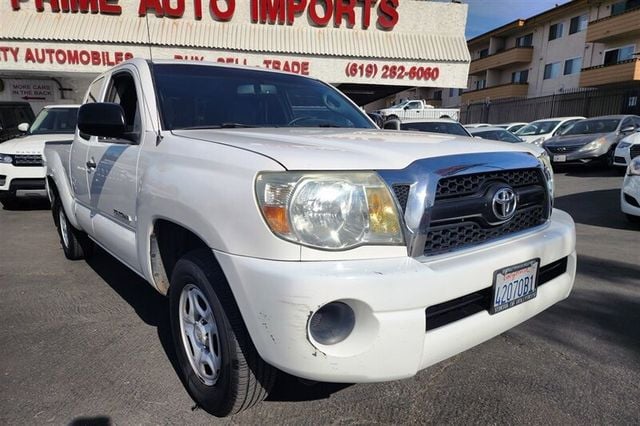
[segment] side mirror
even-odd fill
[[[29,123],[20,123],[17,128],[20,132],[24,133],[28,132],[30,126]]]
[[[627,126],[621,129],[620,132],[622,134],[630,134],[636,131],[636,128],[632,125],[628,126]]]
[[[113,138],[122,138],[126,130],[126,122],[123,108],[119,104],[111,103],[89,103],[81,106],[78,113],[78,128],[82,133],[94,136]]]
[[[393,119],[386,121],[383,125],[383,129],[396,130],[401,130],[400,124],[401,124],[399,120],[395,119]]]

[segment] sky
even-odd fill
[[[567,0],[462,0],[462,2],[469,5],[469,12],[466,33],[467,40],[476,36],[515,20],[519,18],[528,18],[552,8],[557,4],[562,4],[567,3]]]

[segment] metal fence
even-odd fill
[[[640,85],[635,87],[602,89],[579,89],[574,91],[534,98],[524,98],[483,102],[462,106],[460,120],[463,124],[486,123],[530,122],[538,119],[567,116],[580,116],[591,117],[615,114],[640,114]]]

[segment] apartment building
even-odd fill
[[[438,92],[441,106],[452,107],[507,98],[544,96],[589,87],[624,86],[640,86],[640,0],[574,0],[527,19],[519,19],[469,40],[468,45],[472,60],[470,67],[467,89],[444,89]],[[435,96],[430,91],[425,98]]]

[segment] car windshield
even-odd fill
[[[418,122],[414,123],[401,123],[401,130],[406,130],[437,133],[465,136],[471,136],[461,124],[453,122]]]
[[[29,134],[73,134],[75,131],[77,120],[78,108],[45,108],[39,113],[29,130]]]
[[[551,120],[549,121],[540,121],[528,124],[516,132],[516,135],[521,136],[531,136],[551,133],[556,126],[561,123],[559,121]]]
[[[480,136],[481,138],[500,141],[514,143],[518,143],[523,142],[521,139],[514,135],[510,132],[506,130],[499,130],[491,130],[476,132],[473,133],[474,136]]]
[[[263,127],[328,127],[351,128],[376,128],[365,114],[342,94],[330,86],[319,81],[291,74],[278,73],[259,70],[182,64],[160,64],[154,66],[155,81],[165,127],[169,130],[204,128]]]
[[[563,134],[566,135],[591,134],[604,133],[610,133],[615,132],[620,122],[620,119],[597,119],[595,120],[584,120],[576,123]]]

